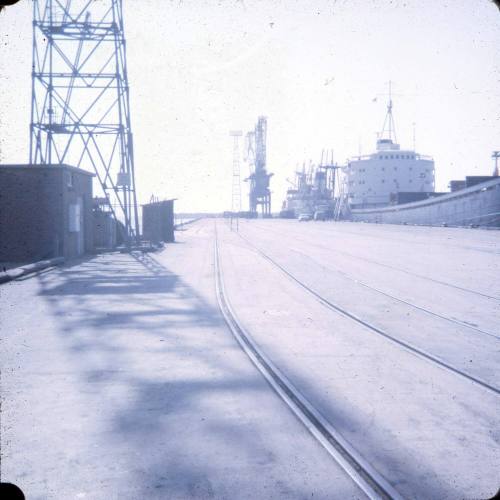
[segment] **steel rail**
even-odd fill
[[[295,238],[299,241],[305,242],[317,248],[323,249],[349,257],[366,262],[407,274],[418,278],[436,283],[441,285],[460,290],[464,292],[479,296],[496,301],[500,301],[500,297],[494,296],[475,290],[437,279],[405,269],[354,254],[341,250],[304,240],[305,239]],[[282,234],[286,234],[288,233],[277,231],[273,228],[273,232]]]
[[[479,328],[463,321],[446,316],[398,297],[366,283],[351,276],[337,269],[332,269],[331,267],[320,264],[326,269],[332,272],[335,272],[341,275],[345,278],[352,281],[358,285],[379,293],[380,294],[402,303],[422,312],[441,319],[455,324],[464,328],[475,331],[481,334],[487,335],[500,341],[500,336],[496,334]],[[302,255],[315,262],[318,261],[306,253],[294,248],[290,248],[290,250]],[[486,296],[488,298],[494,298],[496,297]],[[321,246],[321,248],[328,248],[324,246]],[[350,233],[354,235],[359,233]],[[464,290],[462,287],[458,289]],[[470,289],[469,291],[476,293]],[[306,240],[299,240],[304,242]],[[320,247],[320,245],[316,245],[315,246]]]
[[[360,324],[369,330],[402,347],[412,354],[424,360],[429,361],[448,371],[480,386],[490,391],[500,395],[500,389],[489,384],[483,380],[466,373],[431,354],[409,343],[399,339],[375,326],[343,308],[328,300],[319,293],[307,285],[252,243],[240,233],[237,234],[252,248],[265,259],[272,264],[294,282],[316,298],[322,305]]]
[[[387,499],[402,500],[402,497],[387,480],[370,465],[338,432],[327,420],[298,390],[262,351],[238,321],[236,316],[230,305],[224,285],[223,275],[218,243],[217,228],[215,223],[214,253],[215,287],[218,304],[227,325],[241,347],[270,385],[310,432],[370,499]]]
[[[376,287],[368,284],[349,275],[338,269],[332,269],[331,267],[321,264],[321,266],[329,271],[337,273],[341,275],[345,278],[361,286],[409,306],[424,313],[441,319],[450,322],[467,329],[473,330],[479,333],[495,338],[496,340],[500,340],[500,336],[494,333],[486,331],[459,320],[445,316],[408,301],[397,297]],[[314,262],[318,263],[316,259],[305,253],[295,248],[290,248],[290,250],[304,256]]]

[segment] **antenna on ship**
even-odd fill
[[[397,141],[396,134],[395,125],[392,113],[392,109],[393,105],[392,100],[392,81],[388,81],[389,89],[389,101],[387,107],[387,112],[385,117],[384,122],[380,136],[380,138],[384,138],[384,134],[387,127],[388,139],[396,143]]]
[[[414,122],[412,123],[413,131],[413,151],[416,151],[416,123]]]

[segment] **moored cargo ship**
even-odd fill
[[[451,192],[436,192],[434,186],[434,162],[431,157],[422,155],[413,150],[402,150],[397,142],[392,111],[392,102],[390,98],[384,125],[377,141],[376,152],[369,155],[355,157],[350,160],[344,170],[347,195],[342,206],[342,218],[355,221],[382,223],[458,226],[481,226],[500,227],[500,180],[497,164],[493,176],[471,176],[462,181],[450,181]],[[493,156],[497,162],[499,155],[496,151]]]

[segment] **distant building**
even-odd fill
[[[71,258],[93,251],[92,182],[93,174],[67,165],[0,165],[0,262],[26,262],[57,257]]]
[[[450,191],[453,192],[466,188],[466,181],[464,180],[451,180],[449,184]]]
[[[143,238],[153,243],[168,242],[175,242],[174,229],[174,199],[162,201],[154,201],[148,204],[142,205],[143,234]]]
[[[94,246],[96,252],[109,251],[115,249],[119,240],[123,243],[123,235],[119,239],[119,228],[124,226],[119,224],[118,224],[110,210],[103,209],[99,204],[94,197],[94,208],[93,212],[94,226],[93,240]],[[125,230],[123,227],[122,234]]]

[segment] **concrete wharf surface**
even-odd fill
[[[2,480],[19,484],[29,499],[244,498],[365,498],[364,493],[320,445],[269,386],[234,340],[219,312],[214,289],[214,247],[215,225],[227,295],[240,323],[275,364],[339,432],[405,498],[446,499],[491,497],[500,485],[500,395],[487,387],[500,388],[500,346],[499,231],[276,220],[240,220],[238,233],[229,230],[227,220],[199,220],[177,234],[178,242],[155,254],[106,254],[0,285]],[[330,309],[278,268],[276,263],[322,297],[378,329],[485,383],[487,388],[420,357],[348,317]]]

